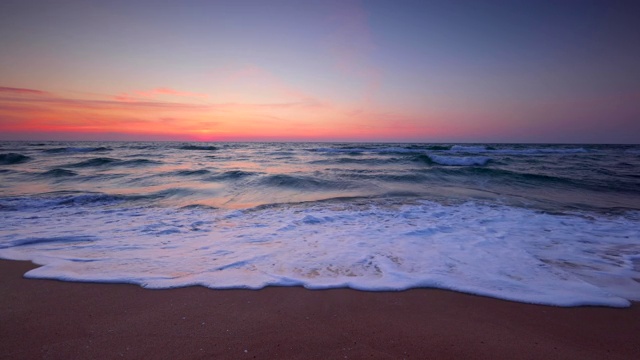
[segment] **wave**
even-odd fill
[[[370,148],[322,148],[310,150],[323,153],[337,153],[349,155],[361,155],[365,153],[400,155],[423,153],[428,150],[432,150],[436,151],[441,150],[449,150],[449,146],[421,146],[414,145],[405,147],[393,146],[389,147],[389,146]]]
[[[119,161],[119,160],[111,158],[95,158],[87,160],[81,162],[68,165],[68,166],[73,167],[98,167],[103,166],[114,163]]]
[[[113,150],[107,147],[61,147],[59,148],[54,148],[43,150],[43,152],[48,153],[56,154],[61,153],[77,153],[100,152],[105,152]]]
[[[450,166],[483,166],[487,164],[492,158],[482,156],[466,157],[455,157],[435,155],[427,155],[431,160],[433,162],[441,165]]]
[[[601,194],[608,192],[629,193],[639,193],[638,182],[633,180],[627,181],[620,177],[615,180],[606,180],[591,178],[573,178],[532,173],[520,172],[488,168],[476,168],[472,170],[471,175],[478,176],[476,175],[489,176],[495,179],[500,179],[509,184],[525,183],[534,185],[543,188],[552,185],[569,188],[574,192],[579,189],[591,191],[595,191]]]
[[[338,157],[340,158],[335,158],[318,160],[310,161],[309,164],[324,164],[328,165],[337,164],[350,164],[373,165],[378,165],[392,163],[399,161],[402,159],[394,158],[364,158]]]
[[[54,177],[52,178],[68,177],[77,176],[78,174],[77,173],[70,170],[60,168],[56,168],[42,173],[38,175],[45,177]]]
[[[363,175],[361,174],[357,177],[363,178],[367,178],[373,180],[380,180],[388,182],[413,183],[419,183],[425,181],[426,177],[421,174],[395,174],[373,175]]]
[[[536,155],[559,154],[577,154],[590,152],[582,147],[578,148],[556,148],[552,147],[548,148],[498,148],[490,146],[485,146],[481,145],[475,146],[454,145],[450,149],[451,152],[464,153],[484,153],[508,155]]]
[[[429,165],[459,166],[484,166],[492,160],[490,157],[480,156],[465,157],[457,156],[446,156],[430,154],[421,154],[413,157],[412,159],[413,161],[425,163]]]
[[[0,154],[0,165],[10,165],[24,163],[28,161],[32,160],[32,158],[28,156],[17,153],[7,153],[3,154]]]
[[[458,152],[466,152],[471,153],[480,152],[484,152],[490,150],[485,146],[479,146],[457,145],[453,145],[450,149],[451,151]]]
[[[287,188],[301,190],[319,190],[345,188],[346,183],[342,182],[320,179],[308,176],[296,176],[279,174],[277,175],[269,175],[259,180],[260,184],[272,187]]]
[[[550,183],[559,183],[571,185],[578,185],[578,183],[572,179],[557,176],[553,176],[541,174],[518,172],[494,168],[467,168],[467,174],[473,176],[488,176],[497,179],[499,178],[514,181],[541,182]]]
[[[66,165],[70,167],[82,168],[93,167],[116,166],[141,166],[154,165],[161,164],[161,162],[153,160],[143,159],[126,160],[122,160],[111,158],[94,158],[77,163]]]
[[[57,191],[59,192],[44,193],[37,196],[27,197],[0,198],[0,209],[13,211],[20,210],[28,210],[75,206],[105,206],[118,204],[127,201],[140,199],[144,197],[138,196],[109,194],[98,192]]]
[[[145,166],[162,164],[162,162],[153,160],[145,159],[135,159],[133,160],[118,161],[115,165],[124,166]]]
[[[184,187],[174,187],[152,193],[148,193],[143,195],[139,195],[133,200],[151,200],[149,201],[172,199],[180,199],[192,196],[198,193],[198,190],[192,188]]]
[[[215,210],[219,208],[217,208],[209,205],[199,204],[195,203],[197,204],[191,204],[180,207],[181,210]]]
[[[198,170],[182,170],[175,172],[171,173],[171,175],[186,176],[194,176],[205,175],[210,173],[210,171],[205,169],[200,169]]]
[[[424,146],[424,148],[425,150],[438,151],[450,150],[452,146],[448,145],[427,145],[429,146]]]
[[[541,148],[534,148],[532,149],[501,149],[491,150],[491,153],[494,153],[510,155],[535,155],[558,154],[577,154],[586,153],[589,151],[583,148],[567,148],[557,149],[551,148],[547,149]]]
[[[220,181],[225,181],[236,180],[252,176],[258,175],[258,173],[245,171],[236,170],[232,170],[217,174],[206,178],[206,181],[213,181],[211,182]]]
[[[417,162],[426,163],[424,164],[432,165],[436,163],[427,155],[421,154],[419,155],[417,155],[411,158],[412,161]]]
[[[292,151],[272,151],[274,152],[269,152],[268,155],[275,156],[282,156],[283,158],[287,158],[296,154]]]
[[[102,193],[82,193],[82,194],[63,196],[62,198],[54,200],[48,205],[61,206],[77,206],[100,205],[105,205],[121,203],[130,200],[135,200],[141,198],[141,196],[136,196],[118,195]]]
[[[428,173],[434,175],[445,176],[445,179],[449,179],[452,183],[456,183],[462,179],[466,182],[477,180],[484,184],[489,180],[491,184],[498,185],[505,185],[511,187],[520,187],[524,186],[528,189],[564,189],[569,190],[573,193],[580,191],[593,191],[603,194],[608,192],[627,193],[638,194],[637,181],[602,181],[595,179],[572,178],[568,177],[513,171],[497,168],[470,166],[457,168],[446,167],[434,168],[430,169]]]
[[[65,206],[97,206],[97,207],[126,204],[136,203],[174,197],[182,197],[194,194],[194,190],[186,188],[171,188],[152,193],[140,194],[111,194],[99,192],[59,192],[46,194],[41,199],[26,199],[18,198],[15,204],[21,207],[43,207],[47,208]]]
[[[139,150],[152,149],[156,149],[159,147],[156,145],[131,145],[126,147],[129,149]]]
[[[214,146],[207,146],[189,145],[185,145],[178,148],[178,149],[182,150],[186,150],[205,151],[212,151],[219,150],[219,148]]]
[[[581,147],[574,148],[560,147],[538,148],[513,148],[485,145],[432,145],[410,144],[412,145],[400,146],[352,147],[351,146],[308,149],[308,151],[331,154],[332,153],[340,154],[359,155],[365,153],[388,154],[413,154],[417,153],[428,154],[431,152],[442,152],[476,154],[526,155],[572,154],[588,153],[590,151]]]
[[[309,149],[308,151],[314,152],[325,153],[345,153],[351,155],[359,155],[363,153],[364,152],[369,151],[369,149],[359,148],[317,148],[315,149]]]
[[[6,243],[0,245],[0,249],[14,247],[37,245],[41,244],[64,243],[89,242],[98,240],[99,238],[92,236],[55,236],[50,238],[42,237],[38,237],[21,239]]]
[[[441,151],[450,150],[452,146],[453,145],[441,144],[412,144],[401,147],[404,148],[402,149],[413,151],[417,150],[424,151]],[[396,148],[398,147],[394,147],[392,148]]]
[[[428,183],[435,179],[443,179],[452,183],[456,183],[462,178],[472,181],[475,179],[484,182],[488,179],[494,183],[500,183],[513,185],[518,184],[534,184],[543,188],[552,185],[558,185],[571,186],[572,188],[597,189],[602,190],[594,184],[584,182],[579,180],[562,177],[531,173],[511,171],[498,168],[471,165],[467,166],[433,166],[427,169],[416,169],[416,172],[399,173],[377,172],[350,172],[340,175],[340,177],[356,181],[374,181],[408,183],[414,184],[423,183]],[[608,186],[608,190],[620,189],[620,184],[607,183],[601,186]],[[425,155],[424,158],[429,164],[435,164],[430,158]]]

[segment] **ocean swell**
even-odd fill
[[[107,158],[102,157],[98,158],[94,158],[86,160],[76,163],[68,164],[67,167],[82,168],[100,167],[115,166],[141,166],[154,165],[161,164],[161,162],[153,160],[145,159],[119,160],[121,159]]]
[[[447,166],[483,166],[487,164],[492,158],[482,156],[466,157],[458,157],[435,155],[427,155],[431,160],[434,163]]]
[[[26,162],[32,160],[32,158],[18,153],[6,153],[4,154],[0,154],[0,165],[9,165],[25,163]]]
[[[73,153],[78,153],[101,152],[105,152],[113,150],[108,147],[61,147],[59,148],[54,148],[43,150],[43,152],[52,154]]]

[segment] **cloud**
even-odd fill
[[[251,137],[261,134],[284,132],[288,128],[298,128],[308,121],[303,116],[311,108],[321,108],[319,100],[303,97],[281,102],[260,102],[254,103],[242,102],[214,103],[172,102],[153,99],[143,99],[137,98],[133,101],[123,101],[126,97],[116,99],[112,96],[89,99],[69,98],[36,90],[26,91],[0,91],[0,133],[41,133],[45,132],[68,133],[129,133],[159,136],[168,136],[172,134],[178,137],[190,136],[201,139],[204,135],[213,137],[219,134],[230,136],[241,134]],[[193,95],[193,93],[180,92],[167,88],[154,89],[153,94],[168,94]],[[24,94],[36,94],[39,96],[24,96]],[[281,119],[274,123],[273,118]]]
[[[210,96],[207,94],[188,92],[179,91],[169,88],[163,87],[161,88],[157,88],[152,91],[153,94],[164,95],[169,95],[185,97],[202,98],[207,98]]]
[[[24,95],[29,95],[44,96],[51,95],[47,92],[38,90],[21,88],[5,87],[0,87],[0,94],[5,93],[3,94]]]
[[[35,90],[31,93],[39,96],[24,96],[20,93],[7,91],[0,93],[0,133],[4,133],[3,138],[16,138],[25,134],[44,134],[48,132],[59,134],[78,134],[77,139],[95,139],[100,134],[133,134],[141,139],[158,138],[190,138],[199,140],[242,139],[323,140],[340,139],[344,140],[398,138],[409,133],[416,135],[418,128],[399,115],[376,113],[370,111],[356,111],[312,97],[290,86],[268,72],[256,69],[235,75],[245,77],[250,82],[258,80],[264,85],[280,94],[280,101],[268,102],[243,102],[209,103],[170,102],[153,99],[130,101],[116,100],[112,97],[88,99],[68,98]],[[132,135],[121,139],[131,139]]]
[[[181,109],[185,110],[192,109],[204,109],[216,107],[212,105],[165,102],[157,101],[135,101],[129,102],[109,100],[89,99],[76,99],[59,97],[47,92],[47,95],[36,97],[17,97],[12,94],[3,96],[0,93],[0,109],[7,109],[11,107],[21,107],[38,105],[56,107],[61,107],[81,109],[97,109],[118,108],[123,109],[127,108],[150,109]]]
[[[201,99],[209,99],[209,94],[191,92],[183,91],[179,91],[171,88],[165,87],[159,87],[154,89],[145,91],[135,91],[131,93],[122,93],[115,96],[113,98],[118,101],[127,102],[134,102],[139,101],[139,98],[152,99],[157,98],[161,96],[168,96],[181,97]]]

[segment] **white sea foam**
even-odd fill
[[[466,157],[457,157],[436,155],[430,154],[429,157],[433,162],[443,165],[456,166],[481,166],[487,164],[492,158],[482,156]]]
[[[584,305],[629,306],[629,300],[640,300],[638,262],[640,258],[640,218],[636,215],[610,217],[594,214],[553,215],[520,208],[472,203],[445,205],[433,202],[400,204],[379,200],[366,203],[323,203],[282,206],[243,210],[133,208],[73,206],[3,212],[3,226],[0,230],[0,257],[19,260],[31,260],[43,266],[28,272],[27,277],[82,281],[135,283],[148,288],[165,288],[199,284],[214,288],[260,288],[271,285],[300,285],[310,288],[348,287],[365,290],[399,290],[418,287],[436,287],[524,302],[567,306]]]

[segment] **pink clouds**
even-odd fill
[[[365,111],[354,111],[350,108],[336,105],[312,97],[288,85],[268,72],[253,69],[237,76],[247,77],[250,82],[260,80],[267,88],[279,93],[279,101],[255,103],[249,102],[232,102],[213,104],[183,102],[179,103],[159,100],[133,101],[67,98],[39,91],[4,91],[4,95],[0,94],[0,132],[15,138],[20,134],[68,134],[77,134],[77,139],[95,138],[102,134],[123,134],[122,139],[128,139],[137,136],[141,139],[158,138],[189,138],[201,140],[264,140],[268,139],[293,140],[335,140],[398,139],[410,133],[414,136],[421,130],[410,124],[403,117]],[[172,89],[160,88],[149,93],[174,93]]]
[[[5,87],[0,87],[0,93],[3,93],[11,95],[33,95],[42,96],[49,95],[49,93],[47,92],[38,90],[21,88]]]
[[[122,93],[113,97],[116,101],[130,102],[134,102],[141,98],[149,99],[153,99],[162,96],[169,96],[190,98],[205,99],[209,98],[209,94],[198,93],[183,91],[179,91],[171,88],[165,87],[159,87],[154,89],[146,91],[135,91],[130,94],[128,93]]]
[[[289,84],[275,75],[258,67],[247,67],[228,75],[230,89],[240,90],[238,100],[217,103],[194,101],[192,97],[185,97],[188,101],[178,102],[161,99],[138,97],[132,101],[114,100],[112,96],[95,97],[90,99],[71,98],[33,89],[0,87],[0,139],[26,138],[30,134],[52,134],[51,138],[59,138],[58,134],[77,134],[76,139],[98,139],[105,133],[104,139],[130,139],[176,139],[250,141],[425,141],[456,142],[460,141],[493,142],[506,138],[527,142],[543,139],[554,142],[571,142],[597,134],[602,141],[621,139],[632,142],[640,129],[638,104],[638,94],[577,101],[558,101],[554,103],[525,104],[482,109],[475,108],[448,110],[392,110],[354,104],[341,104],[317,98]],[[195,94],[166,88],[158,88],[148,92],[151,96],[169,94]],[[611,114],[617,114],[616,132],[604,121]],[[263,90],[270,91],[272,97],[250,96]]]

